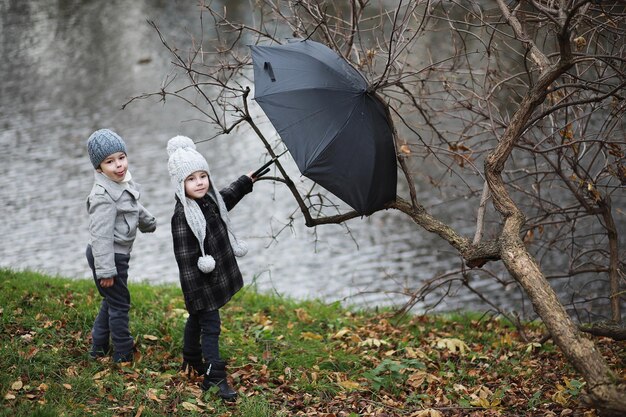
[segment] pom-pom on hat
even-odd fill
[[[104,159],[113,154],[119,152],[127,153],[125,143],[122,138],[110,129],[100,129],[91,134],[87,141],[87,148],[91,163],[96,170],[100,165]]]
[[[170,139],[167,144],[168,160],[168,171],[177,196],[183,205],[187,223],[198,241],[202,254],[198,261],[198,268],[205,273],[213,271],[215,267],[215,259],[210,255],[206,255],[204,249],[204,242],[206,235],[206,220],[197,202],[193,199],[187,197],[185,193],[184,181],[188,176],[197,171],[205,171],[209,177],[210,185],[208,194],[218,205],[220,216],[224,222],[230,235],[232,248],[235,256],[244,256],[247,252],[247,243],[237,239],[232,230],[226,206],[220,194],[216,192],[207,161],[196,149],[195,143],[189,138],[184,136],[177,136]]]

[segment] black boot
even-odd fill
[[[202,384],[203,390],[208,390],[215,386],[219,388],[218,394],[223,400],[232,401],[236,399],[237,393],[229,384],[227,380],[227,375],[225,367],[226,365],[224,361],[217,361],[209,364]]]
[[[190,377],[194,371],[199,375],[204,375],[207,370],[207,365],[204,363],[201,352],[195,353],[188,352],[183,350],[183,362],[181,367],[181,371],[185,373]]]

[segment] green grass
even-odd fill
[[[0,269],[0,416],[184,416],[207,415],[248,417],[308,415],[367,416],[373,415],[408,416],[420,409],[438,409],[444,416],[469,415],[495,415],[490,413],[560,412],[566,408],[586,412],[578,400],[584,387],[549,341],[541,347],[521,341],[515,328],[505,321],[475,313],[394,318],[391,312],[351,311],[336,303],[326,304],[315,301],[299,301],[257,293],[253,287],[246,287],[222,309],[222,354],[228,361],[233,384],[240,394],[235,404],[224,403],[211,392],[203,392],[198,387],[201,377],[190,378],[180,373],[182,337],[186,314],[179,287],[130,284],[133,303],[130,326],[141,355],[133,365],[115,365],[108,359],[96,361],[88,359],[91,326],[101,300],[91,280],[78,280]],[[623,348],[601,345],[609,361],[624,355]],[[526,327],[526,333],[537,338],[544,329],[534,322]]]

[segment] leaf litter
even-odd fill
[[[595,417],[595,410],[586,408],[582,400],[586,384],[574,372],[551,342],[539,343],[545,331],[541,325],[530,323],[524,332],[532,341],[523,340],[516,330],[496,318],[473,319],[469,316],[415,316],[398,320],[390,313],[349,312],[338,309],[320,312],[327,307],[311,302],[299,303],[247,292],[224,307],[222,348],[230,358],[230,379],[241,395],[235,404],[226,404],[198,388],[203,376],[180,373],[180,339],[185,318],[182,301],[173,288],[170,297],[148,296],[142,301],[145,314],[132,317],[135,327],[144,320],[149,321],[137,341],[142,352],[133,364],[115,365],[108,360],[88,361],[90,309],[78,312],[77,305],[98,302],[86,292],[73,292],[65,287],[57,302],[69,309],[56,317],[51,313],[43,320],[32,320],[30,305],[37,309],[37,303],[54,303],[55,297],[29,293],[29,306],[12,299],[3,306],[4,331],[1,336],[5,360],[1,371],[10,378],[2,388],[3,406],[18,416],[27,405],[71,407],[67,415],[95,415],[112,412],[117,416],[166,415],[204,415],[239,416],[245,407],[266,407],[276,416],[373,417],[404,416],[408,417],[489,416],[531,415]],[[624,377],[625,346],[601,337],[595,341],[608,362]],[[42,372],[36,365],[44,360],[48,364],[49,373]],[[253,314],[254,303],[263,303]],[[5,290],[8,283],[0,281]]]

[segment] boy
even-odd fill
[[[94,359],[108,355],[111,341],[113,342],[113,362],[132,362],[135,346],[129,330],[129,312],[131,304],[127,281],[130,256],[137,229],[143,232],[153,232],[156,228],[156,220],[138,201],[140,197],[139,185],[134,182],[128,169],[126,145],[120,136],[108,129],[102,129],[94,132],[87,141],[87,148],[90,160],[95,170],[95,179],[93,187],[87,199],[87,208],[89,215],[89,243],[86,250],[86,256],[98,290],[103,299],[92,329],[92,345],[90,356]]]
[[[218,387],[220,397],[225,400],[234,400],[237,394],[227,382],[226,365],[219,353],[220,318],[219,311],[244,284],[235,256],[244,256],[247,252],[247,245],[233,234],[228,213],[247,193],[251,192],[255,178],[250,174],[242,176],[226,188],[217,192],[210,176],[208,162],[195,148],[193,141],[188,137],[176,136],[168,142],[168,170],[175,189],[176,204],[171,224],[175,257],[179,268],[179,276],[185,302],[189,315],[184,329],[183,346],[183,370],[189,372],[193,370],[205,376],[201,387],[206,390],[214,386]]]

